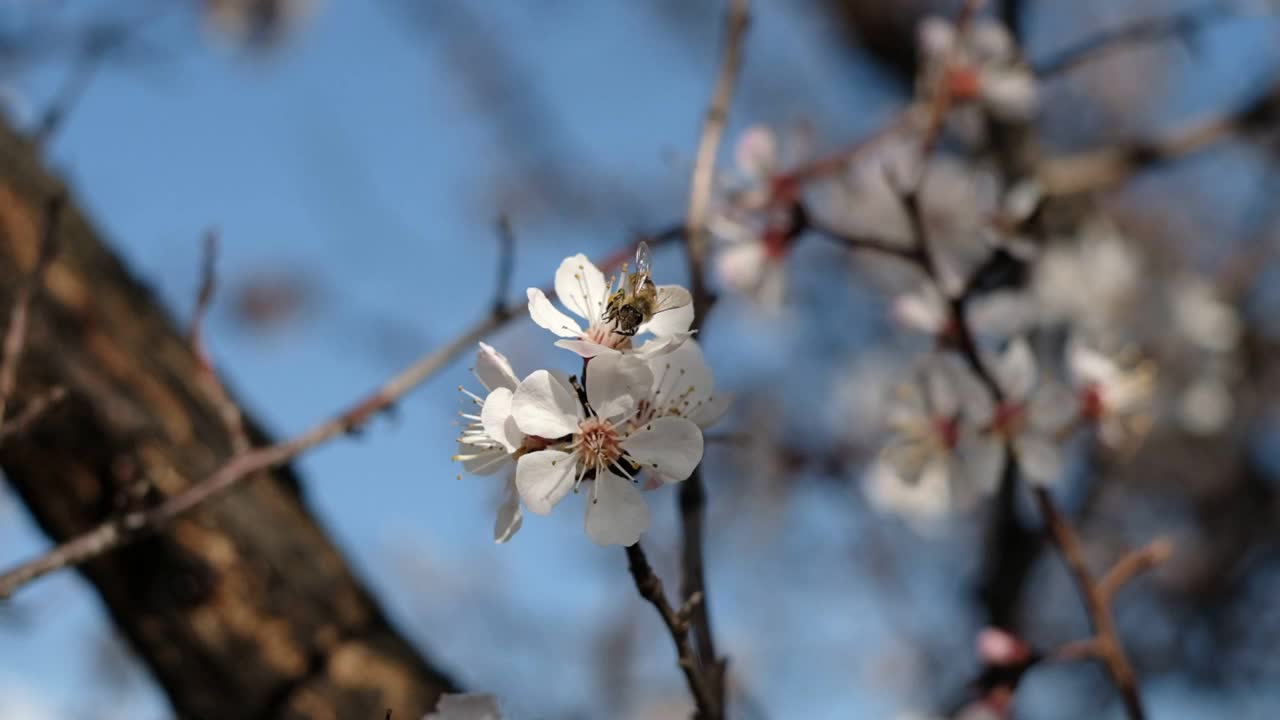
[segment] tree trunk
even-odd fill
[[[266,720],[271,719],[380,720],[389,708],[396,718],[419,718],[453,682],[431,666],[398,634],[304,506],[293,472],[286,469],[253,480],[148,538],[82,567],[117,625],[165,689],[179,717],[197,720]],[[231,434],[199,381],[200,365],[170,317],[109,249],[70,201],[59,218],[58,253],[33,304],[27,344],[9,417],[19,413],[24,403],[56,385],[65,388],[68,396],[23,433],[0,444],[0,466],[44,531],[55,540],[67,539],[118,512],[177,492],[214,470],[231,452]],[[37,150],[7,127],[0,127],[0,323],[6,322],[15,293],[35,265],[49,200],[64,187],[44,169]],[[264,440],[249,421],[255,443]]]

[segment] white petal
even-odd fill
[[[583,334],[582,328],[578,323],[555,307],[539,288],[529,288],[527,292],[529,311],[531,317],[535,323],[561,337],[568,338],[577,338]]]
[[[1002,442],[996,437],[984,434],[973,434],[966,437],[962,445],[962,467],[968,481],[982,494],[990,494],[998,488],[1001,474],[1004,466],[1005,449]]]
[[[597,545],[619,545],[628,546],[636,543],[649,525],[649,511],[640,490],[628,480],[606,472],[594,480],[591,496],[588,501],[585,522],[586,532]]]
[[[1047,437],[1034,433],[1024,433],[1016,438],[1014,443],[1020,468],[1027,479],[1034,484],[1047,485],[1057,480],[1061,469],[1061,454],[1058,446]]]
[[[717,423],[727,412],[733,402],[733,395],[729,393],[715,393],[695,408],[686,416],[701,428],[706,429]]]
[[[650,320],[640,325],[637,332],[648,332],[660,337],[687,332],[691,326],[694,318],[694,309],[692,303],[692,297],[687,289],[677,285],[665,285],[657,287],[659,312],[655,313]]]
[[[734,150],[735,161],[738,169],[746,178],[754,180],[766,180],[777,170],[779,158],[777,137],[768,126],[756,125],[745,129],[740,136]]]
[[[954,372],[947,372],[955,369],[954,365],[940,361],[935,361],[927,364],[924,370],[924,378],[928,393],[930,414],[951,417],[959,411],[961,406],[957,388],[955,386]]]
[[[555,273],[555,288],[560,301],[571,311],[593,324],[603,313],[608,291],[608,287],[604,274],[584,255],[580,253],[563,260]]]
[[[484,476],[493,474],[505,467],[512,458],[511,454],[501,447],[479,448],[470,444],[459,442],[457,459],[461,461],[465,472],[476,475]]]
[[[974,51],[982,61],[993,63],[1004,62],[1012,59],[1015,53],[1015,46],[1013,38],[1008,29],[1000,22],[989,19],[979,19],[970,27],[968,40]]]
[[[973,423],[980,426],[990,423],[994,417],[995,409],[994,400],[989,389],[966,365],[957,359],[950,361],[951,373],[960,403],[966,417]]]
[[[528,376],[518,387],[513,396],[512,413],[519,429],[526,434],[547,438],[556,438],[571,434],[578,429],[580,408],[574,389],[561,379],[544,370],[538,370]]]
[[[658,407],[668,408],[681,401],[687,406],[693,406],[704,402],[712,395],[714,381],[712,373],[697,342],[691,339],[667,353],[649,358],[647,362],[652,374],[653,381],[649,396]],[[675,409],[680,410],[682,406],[676,405]]]
[[[510,540],[522,525],[522,514],[520,506],[520,497],[513,481],[508,481],[504,501],[498,509],[496,514],[494,528],[494,543],[503,544]]]
[[[1030,295],[1025,293],[1012,291],[1000,291],[983,296],[970,304],[967,315],[970,325],[976,332],[986,335],[1009,336],[1024,332],[1034,325],[1039,316],[1039,308]]]
[[[513,394],[511,390],[500,387],[491,392],[485,399],[481,412],[481,422],[488,437],[502,445],[509,452],[514,453],[522,444],[524,437],[516,425],[512,416],[512,406]]]
[[[515,374],[509,361],[505,356],[486,343],[480,341],[477,353],[476,365],[472,372],[486,389],[492,391],[502,386],[513,391],[519,383],[519,379]]]
[[[949,309],[940,293],[931,283],[921,287],[918,291],[897,296],[892,303],[892,316],[905,327],[930,334],[939,334],[946,328],[949,317]]]
[[[1188,431],[1201,435],[1210,435],[1222,430],[1234,415],[1234,401],[1228,388],[1218,377],[1205,377],[1194,382],[1181,394],[1177,411],[1179,419]]]
[[[1035,357],[1027,340],[1023,337],[1017,337],[1012,340],[1004,352],[996,361],[994,372],[1002,390],[1009,395],[1009,400],[1018,401],[1025,400],[1036,383],[1037,371]]]
[[[759,287],[765,266],[769,262],[764,244],[756,234],[751,240],[738,242],[722,248],[715,254],[715,262],[718,275],[725,284],[740,292],[753,292]]]
[[[702,458],[703,450],[702,432],[695,423],[685,418],[670,416],[655,419],[622,441],[621,445],[626,452],[646,469],[654,471],[673,481],[681,481],[688,478]]]
[[[690,333],[678,333],[673,335],[658,337],[647,341],[630,353],[637,358],[648,361],[671,352],[677,349],[693,335]]]
[[[610,354],[615,354],[618,352],[613,349],[589,340],[567,339],[560,339],[553,344],[558,347],[569,350],[584,358],[592,358],[599,355]]]
[[[1066,352],[1068,368],[1077,387],[1093,384],[1108,384],[1118,373],[1118,368],[1110,358],[1085,346],[1077,337],[1073,336],[1068,341]]]
[[[1012,122],[1027,121],[1034,117],[1038,108],[1038,93],[1035,79],[1030,73],[1020,69],[991,71],[983,72],[980,77],[980,92],[992,114],[1001,119]]]
[[[516,472],[516,485],[520,498],[528,509],[537,514],[545,515],[550,513],[554,506],[572,490],[576,481],[577,464],[571,454],[557,450],[543,450],[526,454],[518,460]]]
[[[643,360],[620,354],[596,356],[586,366],[586,388],[588,400],[597,415],[607,419],[617,418],[634,410],[640,399],[647,396],[653,381],[653,374]]]
[[[1055,434],[1064,428],[1075,419],[1079,406],[1079,395],[1057,381],[1038,386],[1027,401],[1027,418],[1031,428],[1049,435]]]
[[[927,59],[942,60],[944,55],[949,54],[955,43],[956,33],[955,27],[950,21],[938,16],[928,16],[921,21],[918,27],[918,40],[922,53]]]

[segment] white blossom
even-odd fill
[[[942,358],[931,358],[920,368],[918,381],[898,386],[888,409],[888,424],[894,435],[868,470],[865,488],[872,505],[881,510],[900,514],[911,520],[927,522],[940,518],[953,507],[957,495],[968,496],[967,479],[958,448],[970,433],[962,424],[961,408],[954,381],[955,367]]]
[[[513,415],[521,432],[550,440],[547,448],[526,453],[517,460],[516,486],[526,507],[534,513],[547,515],[566,495],[588,480],[591,484],[586,513],[586,532],[596,544],[630,545],[636,542],[649,525],[649,511],[637,485],[639,471],[648,470],[674,482],[686,479],[702,458],[703,442],[701,431],[691,419],[675,416],[656,417],[640,426],[633,422],[640,412],[640,398],[648,396],[655,380],[652,371],[638,358],[616,354],[599,354],[586,363],[585,406],[571,382],[542,369],[524,378],[513,395]]]
[[[1119,313],[1129,305],[1137,288],[1140,275],[1139,259],[1127,240],[1109,223],[1094,221],[1081,228],[1078,241],[1053,245],[1042,252],[1033,267],[1031,287],[1043,321],[1053,323],[1070,322],[1096,336],[1112,331],[1117,322]]]
[[[1197,435],[1206,436],[1218,433],[1229,423],[1235,411],[1235,403],[1230,390],[1223,378],[1215,374],[1206,373],[1192,381],[1180,395],[1176,410],[1178,420],[1187,431]]]
[[[1243,333],[1241,320],[1234,307],[1224,301],[1211,283],[1197,276],[1187,276],[1174,284],[1172,302],[1175,325],[1186,339],[1196,346],[1210,352],[1227,353],[1236,348]]]
[[[519,383],[508,359],[486,343],[481,342],[472,372],[487,392],[483,398],[461,387],[458,388],[478,408],[478,412],[462,414],[469,422],[458,439],[458,452],[452,460],[461,461],[466,472],[478,475],[492,475],[507,467],[522,452],[541,444],[538,438],[528,437],[519,430],[512,415],[513,394]],[[494,536],[495,542],[504,543],[519,530],[522,520],[518,494],[512,478],[508,478],[503,501],[495,517]]]
[[[1131,440],[1140,438],[1150,426],[1149,408],[1154,390],[1155,373],[1152,366],[1144,363],[1130,369],[1123,368],[1114,359],[1088,347],[1074,336],[1068,343],[1066,354],[1068,371],[1078,396],[1081,417],[1097,424],[1103,443],[1113,448],[1121,447]]]
[[[632,427],[640,427],[657,418],[668,417],[685,417],[704,430],[716,423],[727,411],[731,400],[729,395],[715,392],[713,373],[705,361],[702,350],[695,340],[689,339],[671,352],[648,359],[648,364],[653,380],[647,392],[638,395],[637,413],[632,422]],[[654,485],[678,481],[662,471],[653,471]]]
[[[1034,76],[1028,66],[1021,60],[1012,36],[1002,24],[992,18],[976,18],[962,33],[953,23],[938,17],[929,17],[922,21],[919,32],[921,56],[921,89],[926,97],[931,97],[945,86],[955,102],[977,101],[994,116],[1007,121],[1027,121],[1034,116],[1038,108],[1038,91]]]
[[[1038,385],[1038,371],[1034,355],[1025,338],[1019,337],[1012,340],[1000,356],[984,358],[984,364],[1002,393],[1000,401],[996,403],[989,389],[970,373],[963,374],[965,380],[960,385],[967,414],[984,430],[971,446],[968,460],[974,473],[982,479],[981,485],[990,489],[997,487],[1006,445],[1011,446],[1022,473],[1034,484],[1045,485],[1057,479],[1061,466],[1061,454],[1057,436],[1070,421],[1075,409],[1069,399],[1064,401],[1060,388],[1049,384]]]
[[[694,315],[689,291],[677,285],[658,285],[656,304],[667,309],[655,313],[637,328],[636,335],[651,334],[654,339],[637,348],[633,348],[633,337],[619,332],[615,321],[606,320],[608,302],[615,289],[615,281],[606,279],[603,273],[582,253],[564,259],[556,271],[554,288],[561,302],[576,316],[586,321],[586,328],[554,305],[541,289],[529,288],[527,292],[530,314],[535,323],[561,337],[555,345],[572,351],[585,358],[622,352],[634,353],[646,357],[671,350],[689,337]]]
[[[713,262],[718,276],[727,286],[750,297],[765,309],[776,310],[782,306],[786,289],[784,262],[793,240],[792,216],[798,186],[782,182],[782,160],[777,135],[767,126],[753,126],[743,132],[735,148],[737,183],[717,196],[708,220],[708,229],[717,241]]]

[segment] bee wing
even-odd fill
[[[646,242],[640,241],[637,246],[636,250],[634,275],[647,277],[651,274],[652,258],[650,249]]]

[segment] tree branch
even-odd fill
[[[701,604],[701,596],[695,596],[678,610],[673,608],[666,596],[660,579],[652,569],[639,543],[625,547],[628,563],[628,567],[638,593],[658,611],[673,641],[677,654],[677,663],[682,670],[696,706],[699,720],[719,716],[716,705],[706,684],[708,677],[700,671],[699,662],[689,638],[689,616],[693,609]]]
[[[36,293],[43,283],[45,274],[57,251],[57,231],[66,200],[64,193],[57,193],[49,198],[45,208],[43,234],[35,266],[19,290],[10,313],[8,324],[0,350],[0,428],[4,427],[4,421],[8,402],[14,392],[18,367],[25,347],[30,307]]]

